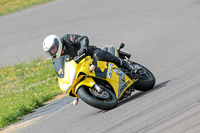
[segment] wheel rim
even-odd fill
[[[96,89],[92,88],[90,89],[89,89],[92,96],[97,99],[105,102],[109,102],[113,100],[113,98],[111,94],[103,88],[102,87],[103,91],[102,92],[98,92]]]
[[[144,67],[137,64],[132,63],[132,65],[135,65],[137,69],[137,73],[140,75],[142,76],[139,78],[146,80],[150,78],[150,74],[148,73]]]
[[[138,70],[138,72],[142,77],[141,78],[145,80],[150,78],[150,76],[148,72],[142,67]]]

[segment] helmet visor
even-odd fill
[[[50,55],[55,55],[56,54],[58,50],[58,46],[56,45],[55,44],[52,48],[51,47],[49,51]]]
[[[50,49],[49,48],[48,52],[52,57],[56,56],[56,54],[58,50],[59,43],[57,39],[54,39],[54,43]]]

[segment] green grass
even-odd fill
[[[33,6],[38,5],[51,1],[54,1],[52,0],[0,0],[0,16],[1,16],[12,13],[18,11],[28,8]]]
[[[62,93],[58,86],[58,84],[56,80],[56,75],[54,71],[52,61],[50,60],[41,60],[39,57],[37,60],[36,58],[33,62],[25,63],[19,63],[12,67],[6,67],[0,68],[0,128],[4,127],[12,123],[17,121],[23,116],[29,113],[35,109],[43,105],[44,102],[49,100],[53,98],[55,96]]]
[[[58,84],[56,81],[56,77],[51,60],[45,60],[37,59],[32,62],[28,63],[19,63],[12,67],[0,67],[0,128],[4,127],[10,124],[19,120],[23,116],[29,113],[35,109],[43,105],[45,101],[47,101],[51,99],[55,96],[62,93],[59,89]],[[37,5],[54,0],[0,0],[0,16],[8,14],[28,8]]]

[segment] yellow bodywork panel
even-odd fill
[[[115,56],[119,56],[117,49],[115,49]]]
[[[64,77],[62,78],[58,78],[58,82],[59,81],[63,83],[69,84],[70,82],[69,74],[70,68],[71,67],[76,67],[77,64],[73,63],[75,62],[71,62],[69,63],[65,63],[65,67],[64,70],[65,68],[64,73]]]
[[[66,92],[67,91],[69,95],[79,97],[76,93],[79,87],[82,86],[86,86],[90,88],[94,86],[95,82],[93,79],[94,77],[97,78],[107,81],[112,87],[113,88],[117,99],[121,99],[120,98],[125,90],[129,87],[135,82],[138,80],[132,80],[123,72],[113,63],[102,61],[96,61],[90,58],[92,57],[88,56],[87,56],[78,63],[78,64],[73,60],[66,62],[65,65],[64,78],[58,78],[60,88],[65,91],[65,90],[60,87],[64,84],[66,84],[70,86],[70,88],[67,88]],[[71,74],[74,69],[76,70],[76,73],[74,79]],[[90,67],[92,64],[95,65],[95,69],[94,70],[90,70]],[[83,80],[82,79],[83,77],[87,77]],[[81,82],[79,81],[82,80]]]
[[[92,77],[97,77],[106,80],[113,88],[115,92],[117,99],[119,99],[124,91],[134,83],[131,79],[127,76],[113,63],[109,63],[102,61],[97,61],[97,65],[95,69],[87,74]]]
[[[73,82],[76,76],[76,69],[77,65],[75,61],[71,60],[73,61],[67,62],[65,62],[64,72],[64,76],[63,78],[59,78],[58,76],[58,81],[60,89],[63,91],[67,91],[73,84]],[[66,90],[61,87],[62,86],[64,85],[65,83],[67,87],[68,84],[68,89]]]
[[[95,82],[91,77],[89,77],[85,79],[78,84],[75,89],[75,94],[80,86],[85,86],[90,87],[90,88],[94,86]]]

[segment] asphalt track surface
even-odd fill
[[[119,103],[118,107],[109,111],[102,111],[89,106],[81,101],[76,107],[71,104],[64,106],[59,110],[36,123],[19,131],[23,133],[88,133],[169,133],[200,133],[200,127],[200,36],[200,0],[108,0],[104,1],[94,0],[56,0],[56,1],[0,18],[0,66],[11,65],[17,62],[29,61],[32,58],[39,56],[46,57],[42,50],[42,40],[49,34],[56,34],[60,36],[66,33],[75,33],[88,36],[90,40],[90,44],[94,44],[100,47],[106,44],[113,44],[117,46],[123,41],[126,45],[125,50],[133,54],[131,59],[149,68],[154,74],[156,78],[156,86],[152,91],[135,93],[128,99]]]

